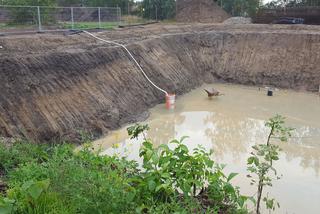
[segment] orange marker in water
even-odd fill
[[[166,108],[169,109],[174,109],[175,105],[175,94],[167,94],[166,97]]]

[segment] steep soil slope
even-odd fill
[[[69,36],[51,35],[0,38],[0,71],[0,134],[7,137],[21,136],[38,141],[56,139],[75,139],[79,136],[77,130],[87,130],[98,136],[125,123],[135,121],[141,116],[146,116],[147,109],[163,101],[164,95],[149,84],[121,48],[104,44],[82,34]],[[125,44],[134,54],[151,79],[166,90],[179,94],[185,93],[205,82],[210,83],[219,80],[236,83],[256,85],[262,84],[295,89],[317,90],[320,83],[320,35],[318,28],[296,30],[289,28],[276,29],[254,26],[251,30],[241,27],[205,26],[182,26],[152,27],[145,29],[138,28],[99,34],[101,37],[115,39]],[[158,33],[150,34],[150,31]]]

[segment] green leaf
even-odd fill
[[[48,189],[50,182],[49,180],[45,180],[43,181],[39,181],[33,184],[29,187],[27,191],[32,198],[32,199],[37,200],[43,191],[46,191]]]
[[[189,138],[189,136],[183,136],[180,140],[181,143],[185,140]]]
[[[153,163],[156,164],[158,163],[159,159],[159,158],[157,154],[158,153],[153,153],[152,158]]]
[[[0,196],[0,214],[9,214],[13,213],[13,205],[15,201],[13,200],[12,200],[5,198],[1,198]]]
[[[22,190],[26,191],[29,187],[30,189],[30,186],[34,184],[34,181],[30,180],[28,181],[27,181],[24,183],[23,183],[22,187],[21,185]]]
[[[231,194],[231,195],[235,193],[235,189],[234,188],[230,183],[226,183],[226,186],[225,184],[224,189],[227,194]]]
[[[185,151],[183,152],[188,153],[189,151],[187,147],[188,146],[182,145],[180,147],[182,151]]]
[[[227,179],[227,182],[231,181],[234,177],[238,175],[240,173],[230,173]]]
[[[162,184],[158,186],[157,186],[155,190],[157,192],[162,189],[166,189],[169,185],[170,184]]]
[[[163,173],[160,175],[164,178],[170,178],[170,174],[168,173]]]
[[[148,183],[148,187],[150,191],[154,191],[156,187],[156,183],[152,180],[149,180]]]
[[[39,196],[40,196],[43,191],[43,189],[37,185],[32,185],[28,190],[29,195],[33,198],[31,199],[37,200]]]

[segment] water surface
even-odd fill
[[[240,187],[242,194],[253,195],[256,188],[249,185],[250,181],[246,176],[246,161],[251,151],[251,146],[258,143],[265,143],[269,130],[264,126],[265,120],[277,114],[285,115],[287,124],[296,129],[288,143],[279,144],[283,150],[281,157],[275,166],[283,176],[281,180],[275,181],[273,188],[268,190],[271,196],[276,198],[282,207],[274,213],[302,213],[315,214],[320,213],[320,101],[319,95],[282,90],[276,91],[273,97],[267,97],[265,89],[235,85],[221,84],[215,84],[214,87],[226,95],[216,98],[208,99],[203,89],[213,87],[213,85],[205,85],[179,98],[176,104],[175,110],[166,110],[163,104],[151,109],[151,117],[146,121],[151,128],[147,135],[156,144],[166,143],[172,139],[187,136],[191,137],[185,141],[191,150],[199,145],[215,150],[213,158],[218,162],[227,164],[226,171],[241,173],[233,182]],[[106,137],[95,142],[95,146],[102,149],[102,154],[119,154],[140,162],[138,154],[142,139],[134,140],[129,140],[125,127],[110,134]]]

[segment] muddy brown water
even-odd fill
[[[148,123],[151,128],[147,135],[156,144],[166,143],[172,139],[184,136],[190,136],[185,142],[191,150],[200,144],[206,148],[214,150],[213,158],[219,163],[227,163],[226,172],[236,172],[240,173],[233,182],[241,188],[241,194],[253,195],[256,189],[249,185],[250,181],[246,176],[246,161],[251,151],[251,146],[258,143],[265,143],[268,135],[268,129],[264,127],[265,120],[277,114],[285,115],[287,124],[295,129],[292,138],[286,143],[279,143],[283,150],[280,159],[275,166],[283,177],[279,180],[274,182],[274,187],[268,190],[269,196],[275,197],[281,206],[275,213],[303,213],[314,214],[319,213],[320,207],[320,101],[319,95],[283,90],[275,91],[273,97],[266,96],[266,90],[253,87],[223,84],[215,84],[214,87],[226,95],[216,98],[208,99],[203,89],[213,87],[213,85],[205,85],[177,99],[175,110],[166,110],[164,105],[159,105],[150,110],[151,114],[150,118],[143,123]],[[102,154],[119,154],[133,160],[141,161],[138,154],[142,139],[129,140],[125,127],[93,143],[96,149],[101,149]]]

